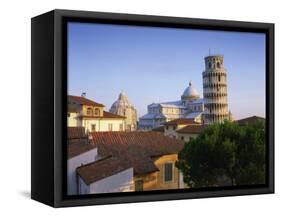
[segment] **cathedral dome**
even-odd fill
[[[198,99],[200,96],[197,90],[193,87],[191,82],[189,82],[189,85],[185,90],[182,96],[181,97],[182,100],[187,100]]]

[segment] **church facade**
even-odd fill
[[[157,103],[153,103],[147,106],[147,110],[148,108],[148,113],[143,116],[139,118],[139,122],[138,127],[141,130],[150,130],[160,126],[167,122],[177,119],[182,118],[191,119],[199,123],[203,122],[202,121],[202,114],[204,110],[204,99],[200,97],[199,93],[193,86],[191,82],[189,82],[189,86],[186,88],[181,97],[181,100],[169,102]]]
[[[180,100],[176,101],[159,103],[153,103],[147,106],[147,114],[139,118],[138,129],[141,130],[150,130],[157,127],[162,126],[167,122],[177,119],[190,119],[201,124],[211,124],[215,122],[220,122],[230,118],[230,113],[228,110],[227,79],[227,73],[223,63],[223,56],[219,55],[210,55],[205,58],[205,69],[202,74],[203,80],[203,98],[201,98],[197,90],[193,86],[190,81],[188,86],[185,90],[182,95]]]

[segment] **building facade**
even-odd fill
[[[125,131],[125,117],[120,115],[113,114],[104,110],[105,106],[101,104],[88,99],[84,96],[68,96],[68,127],[84,127],[87,132],[104,131]]]
[[[164,135],[169,137],[172,138],[180,140],[188,143],[191,138],[195,138],[203,131],[204,127],[205,126],[201,123],[198,123],[193,120],[189,119],[177,119],[172,121],[171,121],[164,124]]]
[[[202,121],[201,117],[204,110],[204,105],[203,100],[200,96],[198,92],[193,86],[190,81],[188,87],[184,91],[181,97],[181,100],[171,102],[155,103],[148,105],[147,109],[148,113],[143,116],[139,118],[139,122],[138,127],[141,130],[150,130],[154,128],[158,127],[169,121],[177,119],[182,118],[192,119],[199,123]]]
[[[123,92],[121,93],[120,93],[118,98],[112,105],[109,111],[114,114],[122,116],[126,117],[125,118],[125,131],[133,131],[137,129],[137,111],[134,107],[129,101],[128,98],[124,92]]]

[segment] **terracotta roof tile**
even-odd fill
[[[123,171],[130,168],[131,167],[129,163],[124,161],[119,161],[121,160],[110,156],[82,166],[77,168],[77,172],[79,175],[87,185],[107,177]]]
[[[205,127],[204,125],[190,125],[186,126],[176,131],[179,133],[184,133],[197,134],[201,133]]]
[[[252,117],[248,117],[243,119],[237,120],[237,123],[240,125],[244,125],[248,123],[249,124],[253,124],[259,121],[265,121],[265,118],[257,116],[250,116]]]
[[[68,106],[68,112],[73,113],[78,113],[78,112],[77,108],[76,108],[72,106]]]
[[[177,154],[182,149],[184,145],[183,141],[178,140],[166,137],[161,133],[157,132],[92,132],[92,144],[97,146],[98,150],[98,155],[104,159],[100,160],[87,165],[81,166],[77,171],[84,181],[88,184],[112,175],[116,173],[132,167],[134,170],[134,175],[150,173],[158,171],[158,169],[151,158],[171,154]]]
[[[68,127],[68,141],[67,139],[68,147],[68,159],[72,158],[88,151],[96,147],[88,138],[88,137],[85,132],[85,128],[83,127]]]
[[[99,107],[105,107],[104,105],[93,101],[84,97],[78,96],[68,95],[68,101],[71,102],[75,102],[82,105],[89,105]]]
[[[68,139],[86,138],[87,136],[85,132],[85,128],[83,127],[68,127],[67,134]]]
[[[71,139],[69,140],[68,141],[68,159],[70,159],[84,153],[89,151],[97,147],[93,144],[87,139]]]
[[[132,144],[133,150],[145,150],[149,156],[159,156],[167,154],[171,154],[178,153],[183,147],[184,142],[168,137],[164,136],[162,133],[158,132],[148,131],[150,132],[142,132],[138,131],[132,132],[119,132],[114,131],[114,132],[91,132],[93,143],[97,145],[104,145],[102,144],[119,147],[122,145],[126,147]]]

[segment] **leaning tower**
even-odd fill
[[[226,119],[229,119],[228,105],[227,94],[227,74],[223,64],[223,56],[219,55],[213,55],[205,57],[205,71],[203,71],[203,84],[204,106],[204,111],[203,118],[204,124],[210,124],[216,122],[222,122]]]

